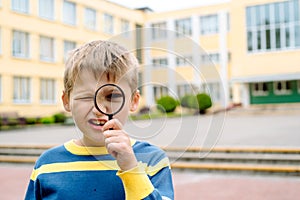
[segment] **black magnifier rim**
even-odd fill
[[[114,84],[110,84],[112,83],[108,84],[105,84],[99,87],[96,91],[94,97],[94,104],[97,110],[101,113],[108,116],[112,116],[120,112],[124,106],[125,102],[125,96],[124,92],[118,85]],[[121,92],[123,99],[122,103],[119,109],[116,111],[112,113],[106,113],[104,112],[98,107],[97,102],[97,95],[100,90],[104,87],[106,87],[107,86],[111,86],[115,87]]]

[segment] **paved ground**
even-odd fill
[[[227,114],[221,113],[216,115],[184,117],[169,119],[164,118],[145,121],[129,121],[125,127],[129,134],[136,139],[149,141],[157,145],[164,146],[182,146],[186,147],[191,146],[211,147],[216,146],[232,146],[271,147],[284,147],[288,148],[295,147],[300,147],[300,136],[299,132],[300,128],[300,109],[299,112],[278,114],[274,113],[262,115],[251,115]],[[49,144],[60,144],[72,138],[77,138],[81,135],[74,126],[46,126],[40,127],[24,129],[12,131],[0,131],[0,144],[14,143],[25,143],[30,144],[34,143]]]
[[[220,113],[216,115],[187,117],[167,120],[162,119],[158,120],[142,121],[135,122],[129,121],[126,127],[127,131],[135,138],[148,140],[158,145],[167,146],[204,146],[208,147],[219,146],[240,146],[300,148],[300,125],[299,121],[300,117],[300,112],[284,113],[271,113],[255,115],[226,114]],[[174,181],[176,193],[176,199],[181,200],[191,199],[222,200],[248,199],[263,200],[287,200],[298,199],[300,195],[300,177],[288,177],[280,176],[276,177],[222,174],[207,174],[192,172],[182,172],[174,171]],[[80,133],[74,133],[75,128],[70,126],[66,127],[51,126],[45,127],[3,132],[0,132],[0,143],[6,144],[27,143],[58,144],[75,137],[79,137]],[[0,164],[0,200],[6,200],[23,199],[24,194],[32,167],[32,165],[14,165]]]
[[[237,175],[205,174],[193,172],[174,172],[173,174],[175,193],[175,200],[189,200],[191,199],[196,200],[200,199],[211,200],[295,200],[299,198],[300,194],[300,179],[293,177],[275,177],[259,176]],[[23,199],[27,186],[32,167],[31,165],[2,165],[0,167],[0,200],[18,200]]]

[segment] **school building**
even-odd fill
[[[135,53],[141,64],[139,71],[140,81],[140,90],[142,94],[142,104],[151,105],[162,95],[169,94],[178,98],[190,93],[195,93],[204,91],[210,94],[215,104],[225,107],[232,103],[241,103],[245,106],[256,104],[293,103],[300,102],[300,12],[299,0],[233,0],[218,4],[165,12],[156,12],[148,8],[132,9],[107,1],[99,0],[0,0],[0,112],[17,112],[23,116],[47,116],[64,110],[59,96],[63,89],[63,73],[67,52],[79,45],[92,40],[100,39],[117,41]]]

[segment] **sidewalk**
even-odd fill
[[[178,200],[202,199],[209,200],[296,200],[300,195],[300,178],[286,177],[249,176],[249,175],[212,174],[191,172],[181,172],[175,171],[173,174],[175,193],[175,199]],[[0,164],[0,200],[19,200],[24,198],[24,196],[32,169],[32,165],[16,165]]]

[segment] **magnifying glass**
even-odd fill
[[[122,109],[125,103],[125,95],[123,91],[118,85],[114,84],[104,84],[97,89],[94,96],[94,104],[96,109],[101,113],[107,116],[108,116],[108,120],[114,119],[113,118],[113,116],[120,112]]]

